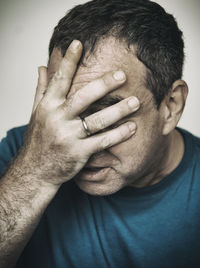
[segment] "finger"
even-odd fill
[[[84,140],[85,144],[84,145],[84,149],[88,154],[89,155],[99,152],[113,146],[126,140],[132,136],[136,131],[136,124],[133,122],[126,122],[118,127],[109,131],[96,135],[90,137]]]
[[[60,64],[58,69],[51,80],[47,91],[47,96],[53,98],[63,99],[63,102],[66,97],[70,88],[72,80],[76,70],[79,61],[82,53],[82,45],[80,41],[76,40],[74,40],[70,45],[66,52],[66,53]]]
[[[67,109],[67,119],[71,119],[77,116],[88,108],[89,105],[106,95],[106,94],[119,87],[126,81],[126,76],[124,72],[120,70],[119,71],[113,72],[109,72],[100,78],[93,81],[89,83],[85,86],[79,90],[62,104],[61,108],[64,108],[65,112]]]
[[[125,117],[138,110],[139,108],[139,100],[135,97],[130,97],[124,100],[123,100],[116,104],[104,109],[89,116],[84,118],[84,119],[86,123],[87,127],[92,134],[108,127]]]
[[[40,66],[38,69],[38,82],[36,90],[32,112],[33,113],[43,97],[47,88],[48,83],[47,74],[47,68],[44,66]]]

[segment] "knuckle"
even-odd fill
[[[129,124],[125,124],[119,127],[121,128],[119,128],[121,139],[126,139],[128,138],[135,133],[136,129],[136,125],[134,124],[133,124],[127,123]]]
[[[99,78],[97,79],[93,81],[92,81],[90,86],[94,88],[97,88],[104,91],[106,90],[108,86],[104,80],[104,78]]]
[[[50,99],[46,94],[42,100],[39,105],[40,109],[44,111],[49,112],[57,106],[57,100],[53,99]]]
[[[100,79],[101,81],[102,87],[106,89],[108,89],[112,86],[112,82],[109,75],[107,74],[105,75]]]
[[[72,80],[72,79],[66,76],[62,78],[59,82],[60,93],[61,91],[65,92],[67,88],[68,89],[70,87]]]
[[[120,128],[116,131],[118,131],[117,135],[118,133],[117,138],[118,142],[121,141],[123,141],[126,136],[127,132],[122,128]]]
[[[127,136],[130,132],[130,131],[127,125],[123,125],[125,126],[119,128],[119,139],[121,139],[121,140],[127,137]]]
[[[74,94],[72,95],[70,99],[71,105],[71,107],[74,106],[74,108],[77,107],[82,107],[86,101],[88,97],[83,91],[84,90],[79,90]]]
[[[39,118],[42,120],[48,120],[52,118],[55,122],[57,120],[54,120],[54,116],[58,117],[59,112],[56,112],[55,105],[57,105],[51,102],[47,100],[49,99],[45,98],[47,99],[43,99],[38,106],[36,110],[37,116]]]
[[[118,103],[120,104],[116,104],[115,108],[116,106],[116,112],[118,116],[120,119],[125,116],[129,113],[129,109],[128,111],[127,106],[125,103]]]
[[[74,53],[73,54],[71,50],[68,50],[65,56],[62,61],[64,62],[62,63],[66,66],[67,64],[67,67],[71,68],[72,67],[76,64],[76,57]]]
[[[58,70],[57,70],[53,77],[53,80],[56,81],[62,79],[63,79],[64,75],[62,70],[60,69]]]
[[[58,121],[55,115],[48,115],[46,118],[46,125],[49,127],[47,128],[54,129],[57,124],[57,120]]]
[[[60,146],[60,149],[63,149],[66,145],[66,138],[65,133],[63,133],[62,129],[61,129],[57,130],[57,131],[55,135],[54,142],[55,147],[56,146]]]
[[[108,148],[111,144],[110,137],[109,137],[105,135],[103,135],[101,139],[100,143],[103,149],[104,148]]]
[[[84,100],[88,98],[87,94],[85,94],[84,90],[78,90],[74,95],[74,99],[78,102],[82,103]]]
[[[106,124],[104,118],[101,116],[94,116],[94,117],[90,123],[88,124],[93,128],[95,128],[95,130],[98,130],[106,128]]]

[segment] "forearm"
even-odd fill
[[[0,182],[0,267],[12,267],[30,238],[33,231],[37,225],[45,209],[56,193],[59,186],[73,178],[86,164],[91,156],[128,139],[136,132],[136,126],[131,120],[123,123],[111,130],[104,130],[139,109],[139,101],[129,102],[135,97],[129,97],[107,108],[84,117],[84,119],[91,135],[91,137],[86,133],[84,125],[80,115],[99,99],[105,96],[115,89],[123,85],[126,81],[126,75],[121,71],[111,71],[84,86],[76,92],[71,91],[71,81],[73,80],[82,52],[82,46],[80,42],[76,40],[68,47],[65,56],[61,61],[58,69],[50,82],[48,78],[47,68],[43,67],[39,68],[39,77],[33,109],[30,122],[20,154],[15,160],[13,164]]]
[[[28,174],[26,168],[26,175],[23,169],[23,165],[13,163],[4,176],[0,179],[0,268],[6,268],[13,267],[36,227],[44,211],[58,190],[58,187],[49,184],[49,185],[35,178],[36,174]]]

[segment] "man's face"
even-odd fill
[[[92,105],[83,113],[84,117],[114,103],[116,99],[123,99],[132,96],[136,96],[140,102],[140,109],[136,112],[125,118],[112,127],[115,127],[123,122],[132,121],[136,123],[137,127],[136,133],[128,140],[92,156],[89,160],[85,168],[74,178],[78,186],[84,191],[93,195],[107,195],[116,192],[127,185],[138,187],[146,186],[146,181],[154,178],[159,169],[162,158],[164,148],[163,144],[162,127],[162,120],[159,111],[156,109],[152,93],[145,87],[146,67],[137,58],[134,54],[134,49],[128,51],[125,45],[117,41],[113,38],[108,38],[99,44],[94,54],[90,55],[78,69],[72,84],[71,90],[69,94],[72,94],[91,81],[101,76],[105,73],[109,71],[121,69],[126,73],[127,81],[123,86],[113,91],[100,101]],[[52,54],[48,68],[48,78],[50,79],[57,69],[62,58],[59,50],[55,49]]]

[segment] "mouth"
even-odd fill
[[[87,166],[83,168],[80,174],[80,178],[84,180],[84,181],[97,182],[104,181],[106,177],[106,175],[109,169],[109,167],[97,167],[91,166]]]

